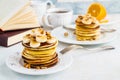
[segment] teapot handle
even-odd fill
[[[46,1],[47,9],[54,7],[54,5],[52,1],[50,0],[48,0]]]

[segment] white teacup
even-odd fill
[[[35,11],[37,15],[40,25],[44,26],[43,25],[42,18],[45,13],[46,13],[47,9],[54,7],[54,6],[51,0],[48,0],[44,2],[45,1],[35,0],[31,0],[31,5]]]
[[[49,8],[43,18],[43,21],[45,26],[53,28],[65,25],[67,25],[71,24],[73,15],[73,11],[68,9],[62,8],[51,8],[50,10]]]

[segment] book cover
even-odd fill
[[[6,32],[0,31],[0,46],[2,46],[7,47],[15,44],[21,41],[24,35],[25,35],[31,32],[31,29],[25,29],[23,30],[8,31],[4,31]]]

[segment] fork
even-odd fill
[[[87,48],[80,45],[72,45],[70,46],[69,46],[61,50],[60,53],[64,54],[69,51],[73,49],[75,49],[79,48],[84,49],[90,51],[103,50],[111,50],[116,48],[112,46],[104,46],[96,48]]]
[[[110,32],[115,32],[117,30],[115,29],[105,29],[101,28],[101,33]],[[73,30],[75,30],[75,28],[63,26],[64,29]]]

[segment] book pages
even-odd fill
[[[19,13],[16,13],[18,14],[14,16],[5,23],[1,28],[3,31],[13,30],[22,29],[31,28],[40,26],[38,22],[38,20],[35,12],[32,7],[28,6]]]
[[[0,10],[3,10],[1,11],[0,12],[0,27],[6,22],[19,11],[22,9],[24,9],[22,8],[29,4],[29,0],[1,0],[0,3]]]
[[[20,12],[18,13],[6,22],[13,22],[16,21],[20,19],[23,19],[27,17],[30,17],[32,12],[33,12],[33,9],[29,6],[28,6]],[[7,24],[8,23],[6,23],[6,24]]]

